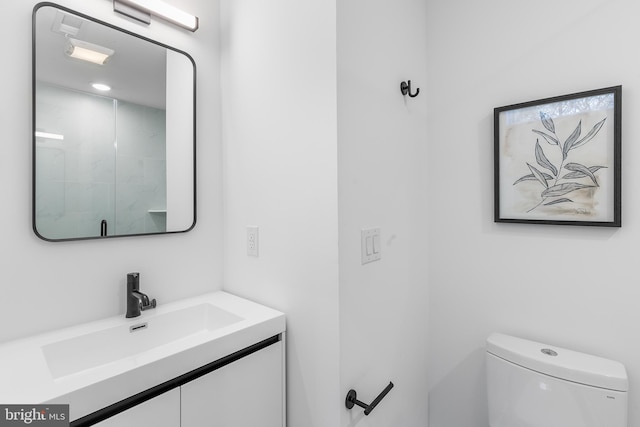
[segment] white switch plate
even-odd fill
[[[259,230],[257,226],[247,226],[247,255],[250,256],[258,257],[258,251],[259,245],[258,232]]]
[[[381,259],[381,236],[380,238],[381,230],[379,227],[361,230],[361,261],[363,265]]]

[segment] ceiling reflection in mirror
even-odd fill
[[[35,233],[45,240],[55,241],[180,232],[191,230],[195,224],[195,65],[189,54],[139,36],[61,6],[50,3],[40,3],[33,10],[33,225]]]

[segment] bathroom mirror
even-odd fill
[[[195,62],[186,53],[58,5],[46,2],[36,5],[33,12],[33,229],[41,239],[56,241],[182,232],[192,229],[196,222],[195,174]]]

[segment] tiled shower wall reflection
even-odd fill
[[[63,140],[36,137],[36,223],[39,234],[50,239],[99,236],[102,219],[107,221],[109,234],[131,234],[166,231],[166,162],[165,111],[58,87],[39,82],[37,87],[36,130],[65,136]]]
[[[165,111],[118,100],[116,135],[117,139],[116,172],[116,234],[133,234],[166,231],[166,156]]]

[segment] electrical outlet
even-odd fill
[[[250,256],[258,257],[258,242],[259,244],[258,235],[258,230],[259,230],[257,226],[247,226],[247,255]]]

